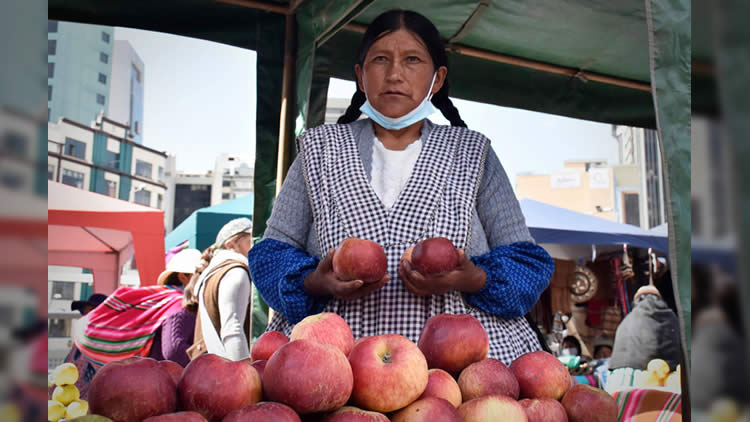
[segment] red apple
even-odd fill
[[[264,373],[263,383],[265,395],[269,400],[286,404],[300,414],[332,411],[341,407],[348,401],[352,391],[353,380],[352,369],[345,355],[335,347],[303,339],[291,341],[276,351],[267,362]]]
[[[260,376],[262,381],[265,368],[267,361],[265,360],[258,360],[251,363],[251,367],[252,365],[256,370]]]
[[[157,416],[152,416],[142,421],[144,422],[208,422],[203,416],[196,412],[178,412]]]
[[[462,404],[458,409],[459,414],[463,417],[465,422],[494,422],[498,421],[509,422],[528,422],[524,408],[516,401],[508,396],[496,395],[490,395],[467,401]]]
[[[334,252],[332,264],[334,272],[340,280],[361,280],[366,283],[379,281],[386,275],[387,269],[387,259],[384,250],[378,243],[366,239],[350,238],[346,238]]]
[[[278,331],[268,331],[259,336],[252,347],[251,354],[251,361],[264,360],[268,360],[273,353],[279,348],[290,341],[289,337]]]
[[[397,412],[392,418],[392,422],[463,422],[463,419],[454,406],[446,400],[435,397],[428,397],[416,401],[405,408]]]
[[[167,360],[158,361],[161,368],[167,372],[173,380],[176,386],[177,385],[184,369],[182,366],[175,362]]]
[[[352,406],[345,406],[326,416],[323,420],[323,422],[389,422],[389,419],[383,414],[378,412],[368,411]]]
[[[198,412],[211,422],[221,421],[231,411],[259,402],[262,397],[262,389],[261,378],[255,369],[245,360],[236,362],[214,354],[204,354],[191,361],[185,369],[178,385],[178,391],[181,404],[185,410]]]
[[[294,410],[288,406],[280,403],[270,402],[259,402],[259,403],[241,408],[233,411],[226,416],[222,422],[264,422],[268,421],[281,422],[301,422],[300,418]]]
[[[458,384],[460,388],[463,400],[468,401],[477,398],[490,395],[503,395],[511,398],[517,400],[519,396],[519,384],[512,372],[507,366],[497,359],[487,358],[480,361],[473,363],[463,370],[458,379]]]
[[[330,345],[339,349],[344,355],[348,356],[353,346],[354,340],[351,329],[343,318],[337,314],[328,312],[309,316],[300,321],[294,326],[290,336],[290,340],[294,340],[303,339],[326,345]]]
[[[565,409],[560,403],[559,401],[549,398],[543,398],[539,399],[523,399],[518,402],[525,409],[527,416],[529,422],[568,422],[568,418]]]
[[[416,244],[411,254],[411,260],[413,268],[421,274],[426,275],[434,275],[449,272],[455,269],[458,264],[458,252],[456,248],[449,239],[442,237],[435,237],[426,239]]]
[[[482,325],[474,316],[467,314],[454,315],[450,314],[439,314],[428,319],[423,328],[419,338],[418,344],[426,359],[430,368],[440,368],[455,376],[471,363],[484,359],[487,355],[489,350],[489,341],[488,336]]]
[[[570,422],[616,422],[618,415],[618,406],[614,398],[605,391],[588,385],[578,384],[570,388],[565,394],[561,401],[561,403],[565,409]]]
[[[364,409],[382,412],[390,412],[401,408],[415,401],[424,391],[428,382],[428,372],[427,363],[422,353],[416,345],[406,337],[395,334],[366,337],[350,353],[349,358],[354,378],[354,385],[352,396],[354,402]]]
[[[426,388],[422,395],[418,398],[420,399],[428,397],[435,397],[444,399],[453,404],[456,408],[460,406],[463,400],[460,388],[455,379],[449,374],[443,370],[438,368],[433,368],[428,371],[428,383]]]
[[[524,354],[517,358],[511,363],[510,368],[517,379],[520,387],[520,398],[548,398],[560,400],[571,385],[571,377],[568,370],[562,362],[556,356],[544,351],[537,351]]]
[[[177,396],[176,385],[168,373],[162,369],[156,360],[149,358],[132,357],[108,363],[101,368],[92,379],[89,388],[88,397],[90,413],[107,417],[116,422],[128,422],[136,420],[140,421],[152,416],[175,412],[177,407]]]

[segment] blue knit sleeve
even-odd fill
[[[478,293],[464,293],[465,299],[472,305],[488,313],[498,316],[508,318],[523,316],[534,306],[542,292],[547,288],[554,271],[554,261],[543,248],[531,242],[516,242],[510,244],[496,247],[486,254],[471,258],[472,262],[486,272],[487,278],[485,285]]]
[[[290,323],[295,324],[307,316],[321,312],[330,297],[316,297],[307,293],[304,288],[304,278],[317,267],[321,259],[309,255],[303,250],[283,242],[272,239],[264,239],[252,247],[248,255],[249,267],[251,278],[261,296],[274,310],[283,314]]]

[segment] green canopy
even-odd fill
[[[217,233],[228,222],[233,219],[243,217],[252,218],[253,200],[253,195],[249,194],[216,205],[199,209],[195,211],[168,234],[165,239],[165,250],[169,250],[188,240],[188,247],[203,251],[215,242]]]
[[[211,40],[257,51],[257,99],[254,234],[262,234],[275,195],[294,154],[293,135],[323,121],[329,77],[353,79],[353,59],[364,29],[380,12],[397,7],[412,7],[432,20],[447,42],[451,71],[449,75],[452,97],[603,122],[654,128],[658,129],[665,173],[671,261],[674,290],[677,294],[684,349],[689,355],[690,333],[690,210],[691,4],[686,0],[495,0],[425,0],[408,5],[395,0],[187,0],[137,1],[49,0],[49,18],[88,23],[133,27]]]

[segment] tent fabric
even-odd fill
[[[670,265],[682,336],[682,346],[686,356],[686,361],[690,362],[691,310],[691,291],[690,287],[691,267],[691,225],[690,166],[691,134],[690,126],[691,110],[690,86],[691,80],[691,6],[689,0],[645,0],[648,31],[649,61],[653,100],[665,176],[666,209],[669,232],[676,234],[669,238]],[[689,366],[685,370],[689,376]]]
[[[55,182],[48,181],[48,265],[76,266],[90,269],[94,275],[94,292],[109,294],[118,286],[123,265],[135,253],[141,285],[154,285],[159,274],[164,268],[164,255],[163,240],[164,234],[163,211],[131,203],[99,194],[79,189]]]
[[[249,194],[209,207],[205,207],[195,211],[171,232],[166,237],[164,241],[166,251],[171,249],[187,240],[189,248],[194,248],[202,251],[213,244],[220,229],[228,222],[233,219],[243,217],[252,218],[252,213],[254,201],[254,194]]]
[[[526,219],[526,224],[532,236],[537,243],[542,243],[582,245],[627,245],[645,248],[652,248],[658,251],[667,252],[668,248],[668,237],[628,224],[624,224],[558,207],[530,199],[520,199],[520,203],[522,211]]]

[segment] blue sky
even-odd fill
[[[177,155],[177,170],[189,172],[204,172],[213,168],[215,157],[224,152],[254,158],[255,119],[256,57],[254,52],[211,42],[167,34],[116,27],[115,38],[128,40],[145,64],[144,145]],[[553,115],[456,100],[455,104],[467,125],[489,137],[513,184],[518,173],[550,173],[562,167],[565,160],[595,159],[617,163],[617,144],[611,133],[611,125],[566,118]],[[354,82],[333,80],[329,88],[329,96],[350,98],[354,91]],[[432,117],[435,122],[448,123],[437,114]]]

